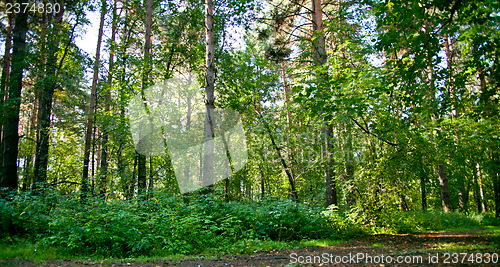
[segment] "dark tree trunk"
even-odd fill
[[[408,205],[406,201],[405,195],[404,194],[400,194],[400,205],[401,211],[407,211],[409,210]]]
[[[470,178],[469,180],[467,176],[462,177],[465,179],[464,184],[460,192],[459,193],[459,208],[461,212],[466,212],[468,211],[470,188],[470,182],[471,184]]]
[[[90,152],[91,152],[92,136],[94,125],[94,118],[96,107],[97,86],[99,74],[99,68],[100,54],[102,39],[105,16],[107,10],[106,1],[101,1],[101,13],[97,44],[96,47],[96,53],[93,70],[93,77],[88,117],[87,121],[85,138],[84,151],[83,172],[82,176],[81,189],[81,195],[82,199],[86,198],[89,190],[88,185],[89,170]]]
[[[118,87],[119,117],[119,127],[115,136],[118,144],[117,155],[117,162],[118,174],[127,199],[131,198],[129,190],[130,184],[130,176],[126,172],[127,166],[125,158],[124,160],[125,138],[124,134],[126,125],[126,115],[125,111],[126,101],[126,88],[129,86],[126,78],[127,68],[127,50],[129,41],[127,35],[128,30],[127,26],[129,23],[129,11],[128,2],[127,0],[121,3],[123,4],[121,11],[124,11],[124,23],[122,28],[121,35],[126,37],[123,39],[120,38],[120,52],[117,56],[118,62],[117,66],[120,70],[120,86]]]
[[[479,193],[479,186],[476,174],[473,174],[473,192],[476,205],[478,213],[482,213],[482,209],[481,200]]]
[[[265,177],[262,169],[262,165],[261,167],[260,165],[259,170],[261,176],[260,183],[261,194],[261,198],[264,198],[265,196]]]
[[[117,12],[117,0],[114,0],[112,18],[112,29],[110,45],[109,66],[108,70],[107,87],[106,96],[104,106],[105,106],[106,118],[111,115],[110,114],[111,94],[113,78],[114,64],[115,44]],[[108,170],[108,152],[109,130],[109,125],[106,120],[103,127],[102,142],[102,150],[100,170],[100,177],[99,181],[100,185],[100,190],[99,191],[100,195],[104,197],[106,195]]]
[[[265,119],[261,116],[260,116],[264,124],[264,126],[267,132],[272,144],[278,155],[280,161],[283,167],[288,178],[291,189],[291,194],[292,198],[296,201],[298,200],[298,194],[295,185],[295,178],[289,168],[281,153],[280,149],[277,145],[273,136],[270,128],[269,125]]]
[[[47,182],[47,176],[48,158],[49,146],[50,128],[53,97],[57,83],[56,84],[57,58],[57,52],[59,48],[59,41],[57,37],[61,29],[64,11],[64,1],[59,1],[61,8],[59,13],[57,13],[54,19],[54,30],[51,35],[53,39],[49,45],[46,63],[46,68],[45,79],[39,101],[38,116],[39,122],[37,138],[34,177],[34,182]]]
[[[236,173],[235,172],[232,162],[232,159],[229,150],[228,144],[227,144],[230,139],[230,135],[229,133],[226,141],[225,134],[224,132],[221,137],[222,139],[226,154],[227,157],[229,162],[231,173],[232,174]],[[226,180],[225,178],[225,198],[226,202],[229,202],[229,176]]]
[[[493,182],[495,209],[495,216],[496,218],[500,218],[500,159],[498,149],[500,148],[498,147],[491,149],[491,158],[492,162],[491,167],[492,168],[491,173],[492,178]]]
[[[7,100],[8,92],[8,88],[7,84],[9,79],[10,71],[11,59],[11,55],[10,51],[12,46],[12,25],[14,14],[10,12],[7,16],[7,22],[5,30],[5,46],[2,67],[2,71],[0,83],[0,106],[4,107],[4,104]],[[2,167],[4,155],[4,148],[3,127],[6,121],[2,118],[7,118],[7,109],[1,110],[0,129],[0,180],[2,176]],[[11,0],[6,2],[11,3]]]
[[[331,142],[333,134],[333,127],[330,122],[326,118],[324,109],[320,113],[320,119],[324,125],[322,128],[322,132],[324,136],[324,142],[322,147],[324,164],[323,167],[324,171],[326,194],[326,205],[338,204],[336,193],[336,184],[334,179],[333,158],[331,154],[332,150]],[[327,57],[325,47],[324,27],[323,18],[323,13],[321,4],[321,0],[312,0],[312,9],[313,31],[314,38],[313,43],[313,52],[315,65],[320,68],[326,65]],[[323,87],[322,83],[328,82],[328,73],[324,70],[322,68],[318,74],[320,87]],[[321,88],[323,99],[326,95],[326,88]]]
[[[129,180],[128,181],[128,192],[127,190],[128,199],[132,199],[134,195],[136,179],[138,162],[138,158],[139,158],[137,153],[135,153],[134,156],[134,161],[132,169],[132,174]]]
[[[420,180],[421,198],[421,202],[422,210],[425,211],[427,210],[427,200],[426,187],[427,177],[427,173],[423,168],[420,172]]]
[[[452,211],[453,210],[450,193],[449,188],[448,178],[447,176],[446,167],[443,162],[439,161],[438,164],[438,178],[440,185],[440,189],[442,201],[443,210],[446,212]]]
[[[152,18],[153,4],[152,0],[146,0],[146,15],[145,32],[144,57],[144,64],[142,76],[142,84],[141,93],[143,94],[145,90],[149,84],[149,72],[151,68],[152,61],[150,59],[150,55],[152,32]],[[138,193],[140,194],[145,193],[146,189],[146,163],[147,159],[145,155],[140,154],[136,151],[138,159]],[[148,110],[147,106],[145,110]]]
[[[18,131],[22,84],[23,76],[23,72],[26,66],[26,34],[28,31],[27,21],[28,17],[27,13],[22,12],[17,14],[13,34],[12,68],[8,85],[8,98],[6,110],[6,121],[3,127],[2,139],[4,143],[3,152],[2,174],[0,182],[0,187],[6,187],[16,190],[18,185],[17,168],[18,145],[19,139]],[[22,4],[29,2],[24,0],[19,3]]]

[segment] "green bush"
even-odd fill
[[[0,217],[3,229],[2,240],[23,240],[47,247],[63,249],[67,253],[73,255],[91,255],[119,257],[129,257],[143,255],[192,254],[204,252],[223,253],[248,252],[251,247],[264,247],[285,242],[315,239],[342,238],[363,234],[367,228],[368,222],[375,231],[406,233],[464,227],[489,225],[499,222],[484,215],[465,215],[455,212],[445,213],[436,211],[424,212],[393,212],[374,215],[356,208],[348,211],[341,211],[336,207],[332,206],[326,209],[286,200],[267,199],[257,202],[225,202],[211,195],[189,196],[171,196],[159,194],[152,196],[147,200],[114,200],[106,201],[97,197],[89,198],[84,204],[75,196],[64,196],[51,192],[36,195],[26,194],[13,195],[6,199],[0,199]],[[16,238],[4,235],[8,232],[13,233]]]
[[[351,215],[355,213],[349,213],[341,212],[336,206],[332,205],[322,212],[323,214],[327,218],[331,228],[335,231],[335,235],[341,237],[347,237],[363,235],[365,232],[360,223],[356,222],[356,216]]]
[[[47,246],[64,248],[71,255],[97,255],[117,257],[158,254],[192,254],[207,251],[226,252],[235,250],[235,246],[241,246],[237,251],[245,251],[242,246],[260,243],[267,240],[282,241],[322,238],[327,238],[336,233],[331,223],[320,208],[285,200],[266,200],[259,202],[224,202],[209,195],[195,196],[170,196],[158,195],[142,201],[107,201],[97,198],[89,198],[84,205],[77,197],[62,196],[52,193],[36,195],[20,195],[2,204],[1,212],[2,220],[10,218],[19,235]]]
[[[393,212],[381,218],[377,223],[377,228],[388,232],[401,233],[412,233],[428,231],[437,231],[458,228],[465,228],[478,227],[488,225],[494,225],[499,223],[497,219],[488,216],[483,214],[464,214],[457,212],[429,211],[423,211],[401,212]]]

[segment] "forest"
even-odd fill
[[[500,252],[500,2],[491,0],[54,0],[3,0],[0,5],[2,68],[0,88],[0,251],[0,259],[56,259],[77,257],[128,258],[181,255],[226,255],[298,248],[379,234],[400,234],[478,228],[488,229],[490,243],[478,248],[481,252]]]

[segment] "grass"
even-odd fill
[[[5,260],[3,264],[8,263],[13,260],[25,260],[32,261],[37,264],[45,264],[49,261],[58,261],[62,259],[69,259],[84,264],[129,263],[155,263],[167,261],[177,262],[177,263],[188,260],[214,260],[233,255],[242,254],[253,254],[261,252],[276,250],[288,250],[306,247],[327,247],[343,244],[344,240],[319,239],[315,240],[306,240],[286,242],[284,241],[260,240],[243,240],[235,243],[232,251],[217,251],[210,249],[197,255],[174,255],[162,254],[162,251],[157,251],[150,256],[145,256],[122,258],[111,257],[105,258],[97,256],[83,257],[76,257],[64,254],[60,251],[54,248],[38,246],[27,241],[17,240],[17,244],[11,244],[4,243],[0,245],[0,259]],[[433,253],[438,252],[443,253],[476,252],[480,251],[492,253],[496,253],[500,252],[500,246],[498,241],[494,241],[494,243],[482,244],[473,244],[453,243],[441,244],[429,249],[418,249],[409,251],[405,251],[402,255],[410,255],[424,253]],[[486,236],[492,239],[492,240],[500,240],[500,226],[481,226],[483,227],[459,228],[451,228],[452,231],[466,231],[477,230],[477,234]],[[370,245],[377,248],[386,246],[385,242],[377,242]],[[393,255],[401,253],[394,252]]]
[[[45,247],[39,247],[33,244],[27,243],[19,243],[17,244],[0,244],[0,259],[5,259],[9,260],[14,259],[30,260],[35,261],[49,259],[61,259],[66,257],[58,250],[53,248]]]
[[[500,237],[500,226],[485,226],[480,228],[482,229],[481,232],[483,234],[489,234]]]
[[[180,254],[174,255],[169,254],[164,251],[155,251],[152,256],[143,256],[128,258],[122,258],[95,256],[76,257],[65,253],[59,250],[45,246],[40,246],[27,242],[22,242],[18,241],[17,244],[8,244],[4,243],[0,245],[0,259],[5,260],[26,260],[40,262],[44,260],[67,259],[77,260],[86,263],[108,263],[115,262],[128,263],[135,262],[142,263],[162,261],[168,261],[179,262],[185,260],[190,260],[203,259],[212,260],[225,255],[249,254],[277,250],[295,249],[305,247],[325,247],[338,245],[344,242],[343,240],[331,240],[327,239],[309,240],[305,240],[289,242],[283,241],[261,240],[243,240],[235,243],[231,249],[225,248],[224,250],[210,249],[197,255],[184,255]]]
[[[296,248],[305,247],[326,247],[339,245],[343,243],[345,241],[343,240],[335,240],[325,239],[321,239],[319,240],[303,240],[299,242],[296,246]]]

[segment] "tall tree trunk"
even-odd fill
[[[27,23],[28,13],[21,12],[16,15],[13,36],[12,71],[11,70],[8,91],[8,98],[6,110],[6,120],[2,130],[2,139],[4,143],[3,152],[3,158],[0,185],[0,187],[6,187],[16,190],[18,185],[17,168],[17,163],[19,136],[18,134],[19,118],[23,73],[26,66],[26,35],[28,31],[28,27]],[[22,0],[19,4],[29,3],[25,0]]]
[[[342,141],[342,146],[344,161],[344,181],[349,183],[354,181],[354,154],[352,150],[352,141],[351,128],[350,121],[346,121],[345,123],[340,123],[339,128],[344,131]],[[348,194],[352,196],[353,192],[350,192]]]
[[[445,165],[442,161],[438,161],[438,180],[439,178],[440,187],[442,202],[443,210],[446,212],[452,211],[453,209],[451,201],[451,197],[450,195],[448,179]]]
[[[147,191],[150,196],[153,191],[154,185],[154,176],[153,169],[154,171],[153,164],[152,156],[150,156],[149,159],[149,176],[147,188]]]
[[[192,103],[191,105],[192,100],[192,96],[191,92],[188,92],[188,93],[186,101],[187,106],[186,117],[186,132],[190,132],[191,130],[191,125],[192,107]],[[184,177],[190,177],[190,172],[191,172],[189,163],[188,165],[187,163],[186,166],[184,168]],[[191,84],[192,80],[192,73],[189,73],[188,80],[188,84]]]
[[[145,31],[144,58],[144,64],[142,76],[142,84],[141,91],[142,95],[149,84],[149,72],[151,68],[152,61],[150,59],[150,55],[152,32],[152,18],[153,4],[152,0],[146,0],[146,18]],[[146,155],[139,154],[136,150],[138,161],[138,194],[145,193],[146,187],[146,159],[147,161]]]
[[[290,102],[291,94],[290,87],[288,83],[287,78],[286,67],[285,62],[282,62],[281,66],[282,70],[283,83],[284,91],[285,104],[286,108],[287,120],[288,125],[290,128],[292,124],[293,126],[293,118],[291,112]]]
[[[115,42],[116,31],[117,25],[117,0],[114,0],[112,14],[112,30],[110,44],[109,66],[108,70],[107,87],[106,96],[104,106],[105,106],[106,120],[103,127],[102,142],[102,150],[100,172],[100,177],[99,181],[100,185],[100,189],[99,192],[101,196],[105,196],[106,192],[108,169],[108,150],[109,130],[109,125],[107,121],[110,116],[111,92],[113,80],[114,62],[114,56],[116,47]]]
[[[427,177],[428,179],[427,173],[423,167],[423,165],[419,173],[420,175],[420,180],[421,198],[421,202],[422,210],[425,211],[427,210],[427,200],[426,187]]]
[[[33,161],[35,153],[34,149],[35,147],[30,145],[27,153],[24,159],[23,178],[21,190],[26,191],[31,190],[32,183],[33,177],[32,167],[34,163]],[[37,119],[37,103],[35,95],[31,111],[30,118],[28,122],[28,129],[27,134],[29,139],[36,140],[36,129],[38,120]]]
[[[320,78],[319,85],[324,100],[327,93],[326,90],[322,84],[328,82],[328,75],[326,70],[321,69],[326,65],[327,57],[325,47],[324,27],[323,18],[323,13],[321,5],[321,0],[312,0],[313,37],[314,59],[315,64],[320,70],[317,76]],[[336,184],[334,179],[333,158],[331,154],[332,149],[331,142],[333,134],[333,127],[330,122],[326,119],[324,109],[320,113],[320,119],[323,124],[322,130],[321,130],[324,137],[324,142],[322,146],[324,165],[324,173],[326,192],[326,205],[338,204],[336,192]]]
[[[97,84],[98,83],[99,69],[100,54],[102,39],[105,17],[107,10],[107,3],[103,0],[101,3],[101,13],[98,37],[96,48],[96,53],[93,70],[93,78],[92,85],[86,129],[84,149],[84,153],[83,170],[81,186],[81,195],[82,199],[86,198],[89,190],[88,185],[89,167],[90,155],[92,140],[92,135],[94,126],[94,118],[96,106]]]
[[[228,144],[227,144],[230,139],[230,133],[228,133],[227,139],[226,141],[225,134],[224,132],[221,136],[224,147],[225,148],[226,156],[228,159],[231,173],[227,175],[229,177],[227,178],[225,180],[225,198],[226,202],[229,202],[229,178],[230,175],[235,173],[235,171],[233,165],[231,156],[229,150]]]
[[[128,38],[127,36],[129,20],[129,11],[128,0],[122,2],[121,12],[124,11],[124,23],[121,29],[121,36],[125,37],[120,39],[120,47],[119,54],[117,54],[117,69],[120,69],[120,80],[118,90],[119,118],[119,124],[116,137],[118,145],[117,154],[117,164],[118,174],[120,178],[120,182],[126,193],[126,198],[130,199],[129,191],[130,183],[130,176],[126,172],[127,166],[125,158],[124,160],[125,138],[124,133],[127,131],[125,130],[126,124],[126,112],[125,114],[126,98],[127,92],[124,90],[129,86],[126,78],[127,70],[127,58]]]
[[[478,162],[476,166],[477,168],[477,174],[479,187],[480,199],[481,203],[482,211],[487,212],[487,207],[486,203],[482,177],[481,166]]]
[[[285,61],[284,59],[281,63],[282,74],[284,93],[285,103],[287,118],[287,126],[288,130],[287,133],[288,135],[286,139],[286,145],[288,149],[287,154],[287,159],[290,164],[290,172],[295,182],[295,170],[294,161],[295,163],[294,157],[295,149],[294,145],[290,141],[290,136],[293,136],[292,128],[293,122],[293,117],[292,117],[290,104],[291,92],[290,85],[288,84],[287,77]]]
[[[48,156],[51,118],[53,97],[57,85],[56,81],[57,61],[57,52],[59,48],[59,39],[57,38],[62,27],[62,23],[65,5],[63,1],[59,1],[61,8],[59,13],[57,13],[54,19],[54,30],[50,33],[53,39],[49,45],[46,63],[46,71],[39,101],[38,115],[39,123],[37,137],[34,177],[35,182],[46,182],[47,178]]]
[[[8,86],[7,86],[9,78],[11,61],[11,55],[10,51],[12,46],[12,25],[14,13],[8,13],[7,18],[5,32],[5,38],[4,53],[2,67],[2,71],[0,83],[0,106],[4,107],[4,103],[7,101],[8,91]],[[2,177],[2,169],[1,167],[3,163],[4,153],[3,154],[4,148],[3,127],[5,123],[3,118],[7,117],[6,109],[1,111],[0,128],[0,177]],[[11,1],[7,1],[7,3],[11,3]]]
[[[138,162],[138,153],[137,153],[135,154],[134,155],[134,160],[132,169],[132,173],[131,177],[128,181],[128,199],[132,199],[134,195],[136,179]]]
[[[478,213],[482,213],[482,209],[481,200],[479,193],[479,186],[476,174],[473,174],[473,189],[474,197]]]
[[[409,210],[407,202],[404,194],[400,194],[400,207],[401,211],[407,211]]]
[[[211,186],[214,182],[214,108],[215,110],[214,101],[214,96],[215,70],[214,60],[215,46],[214,33],[213,0],[205,0],[205,38],[206,44],[205,59],[206,63],[205,86],[205,103],[206,111],[204,127],[204,134],[205,138],[204,142],[203,173],[203,185],[210,185],[208,192],[212,191]]]
[[[500,156],[498,151],[500,147],[497,146],[493,146],[493,148],[491,148],[491,170],[491,174],[493,182],[494,195],[495,209],[495,216],[496,218],[500,218]]]
[[[292,198],[296,201],[298,200],[298,194],[295,185],[295,178],[289,168],[284,158],[281,153],[281,151],[277,145],[273,136],[270,128],[268,123],[267,122],[259,112],[259,114],[264,124],[264,126],[267,132],[273,146],[276,151],[280,161],[283,167],[288,178],[289,183],[291,188],[291,194]]]
[[[450,47],[450,38],[446,33],[444,36],[444,44],[446,57],[447,67],[447,81],[446,85],[447,93],[451,99],[453,108],[454,118],[458,118],[459,114],[458,108],[459,106],[459,98],[457,95],[456,89],[453,85],[454,76],[453,75],[453,68],[454,70],[452,55],[452,47]],[[463,212],[467,209],[469,191],[465,184],[470,183],[465,175],[461,175],[458,179],[458,187],[459,191],[458,195],[459,201],[459,210]],[[456,142],[458,143],[457,147],[462,147],[460,134],[458,128],[455,132]],[[462,162],[461,166],[464,166],[466,162]]]
[[[263,170],[264,161],[263,163],[259,166],[258,167],[261,178],[260,176],[260,186],[261,194],[261,198],[264,198],[265,196],[265,176]]]

